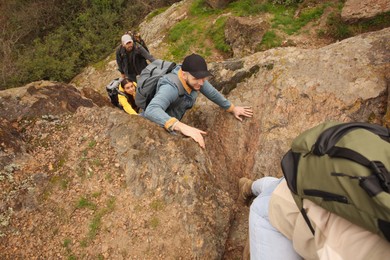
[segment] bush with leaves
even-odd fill
[[[270,1],[274,4],[287,5],[291,5],[296,4],[302,2],[302,0],[272,0]]]
[[[118,0],[97,0],[83,1],[61,0],[32,0],[27,2],[23,0],[13,0],[0,6],[0,33],[2,45],[0,45],[0,89],[8,88],[43,79],[67,82],[75,76],[87,65],[99,61],[111,53],[120,42],[120,37],[123,32],[136,27],[152,9],[178,2],[178,0],[136,0],[132,1]]]

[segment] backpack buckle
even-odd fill
[[[378,179],[380,183],[380,184],[385,191],[388,192],[390,191],[390,175],[389,170],[388,172],[386,168],[381,161],[371,161],[370,164],[371,168]]]

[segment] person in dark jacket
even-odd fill
[[[135,42],[140,44],[141,45],[149,52],[149,49],[148,49],[146,44],[144,40],[142,38],[140,32],[136,32],[133,34],[133,38]]]
[[[116,58],[118,69],[121,74],[122,78],[127,78],[135,83],[137,81],[137,77],[141,72],[147,65],[147,60],[152,63],[155,59],[146,49],[139,44],[134,42],[130,35],[126,34],[121,37],[122,45],[116,50]]]

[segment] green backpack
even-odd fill
[[[359,226],[368,230],[390,241],[390,172],[390,134],[389,129],[378,125],[357,122],[349,123],[338,123],[333,122],[321,124],[304,132],[294,139],[291,148],[284,156],[281,163],[282,169],[289,188],[297,205],[313,233],[314,231],[303,207],[303,199],[308,199],[327,210],[340,216]]]

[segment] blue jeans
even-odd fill
[[[282,179],[280,179],[273,177],[264,177],[253,182],[252,187],[252,193],[257,196],[254,200],[250,208],[249,221],[250,256],[252,260],[278,260],[303,259],[294,251],[292,242],[276,229],[271,224],[268,217],[268,208],[271,195]]]

